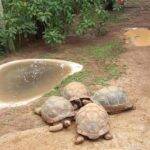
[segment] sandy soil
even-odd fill
[[[131,150],[149,150],[150,144],[150,47],[136,47],[131,44],[126,44],[127,51],[121,55],[118,61],[119,64],[127,66],[127,70],[126,74],[122,75],[118,80],[111,81],[111,85],[118,85],[123,87],[128,93],[131,100],[136,106],[136,110],[115,115],[110,116],[110,120],[111,130],[114,137],[112,141],[106,141],[102,139],[99,139],[93,142],[87,141],[80,146],[76,146],[72,143],[76,134],[74,124],[68,129],[62,131],[58,133],[50,133],[48,130],[48,126],[43,123],[40,118],[32,113],[33,106],[31,107],[26,107],[26,109],[20,109],[4,110],[0,112],[0,149],[3,150],[68,150]],[[142,2],[143,5],[136,5],[136,8],[126,8],[126,12],[130,20],[120,26],[122,27],[134,27],[138,25],[138,27],[149,27],[150,21],[149,15],[150,11],[148,8],[148,5],[150,9],[150,1],[144,0]],[[122,38],[124,32],[124,28],[118,31],[118,29],[114,31],[114,34],[119,36]]]

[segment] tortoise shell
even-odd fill
[[[67,99],[71,101],[73,101],[79,99],[90,99],[90,94],[85,85],[79,82],[72,82],[70,83],[63,88],[62,92],[62,96],[63,96]]]
[[[108,132],[109,132],[109,126],[108,115],[104,108],[103,107],[93,103],[89,103],[83,107],[77,112],[76,116],[77,132],[82,135],[88,137],[90,139],[96,139],[105,134]]]
[[[73,107],[69,101],[62,97],[56,96],[53,96],[49,97],[47,101],[42,105],[41,110],[41,115],[44,120],[48,123],[54,123],[69,117],[73,117],[75,115]]]
[[[109,86],[110,87],[106,87],[96,92],[95,93],[92,97],[92,101],[97,104],[99,105],[103,105],[103,106],[107,111],[107,112],[111,113],[115,112],[114,113],[118,111],[118,112],[121,111],[125,110],[131,107],[132,107],[134,106],[130,103],[129,103],[127,94],[121,87]]]

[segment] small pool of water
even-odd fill
[[[30,59],[31,60],[26,59],[28,60],[23,60],[11,62],[0,66],[0,101],[3,105],[10,104],[22,104],[23,102],[32,100],[37,98],[43,95],[48,92],[64,79],[66,77],[69,75],[79,71],[82,69],[82,66],[78,64],[70,62],[57,60],[40,60]]]
[[[129,28],[125,34],[127,42],[127,43],[131,43],[136,46],[150,46],[150,30],[146,28]]]

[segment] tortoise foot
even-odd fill
[[[63,129],[63,125],[64,124],[60,123],[52,126],[50,126],[49,131],[51,132],[55,132],[59,131]]]
[[[34,113],[38,115],[41,115],[41,107],[36,108],[34,109]]]
[[[85,100],[82,100],[83,105],[88,105],[86,104],[92,103],[92,101],[84,99]]]
[[[104,137],[105,140],[109,140],[113,139],[113,137],[111,133],[109,132],[105,134]]]
[[[80,135],[78,136],[77,137],[75,141],[75,144],[78,145],[83,143],[85,139],[84,138],[84,137]]]

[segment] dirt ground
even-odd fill
[[[102,139],[99,139],[95,141],[87,141],[81,145],[77,146],[74,145],[73,141],[76,135],[74,123],[69,129],[56,133],[50,133],[48,130],[48,126],[43,123],[39,117],[33,114],[32,110],[34,105],[27,107],[23,108],[11,109],[7,109],[1,110],[0,115],[0,149],[3,150],[149,150],[150,144],[150,47],[137,47],[131,44],[125,44],[127,51],[121,54],[118,61],[119,65],[126,65],[127,67],[126,74],[124,74],[117,80],[112,80],[109,84],[114,85],[122,86],[127,92],[131,100],[136,106],[136,110],[115,115],[111,115],[110,118],[111,131],[114,138],[110,141],[106,141]],[[123,36],[126,28],[133,27],[146,27],[150,28],[150,4],[149,0],[139,0],[134,2],[134,4],[130,2],[125,9],[126,17],[128,17],[128,21],[120,23],[118,27],[112,27],[111,31],[105,38],[98,40],[94,40],[97,42],[102,42],[115,36],[122,38],[124,38]],[[68,52],[71,48],[75,49],[80,48],[85,44],[94,42],[92,39],[80,42],[80,40],[71,40],[70,38],[69,44],[63,45],[61,49],[68,49],[64,52],[57,52],[57,58],[65,58]],[[1,63],[20,58],[35,57],[39,57],[44,54],[39,49],[45,48],[45,54],[48,48],[43,46],[43,44],[40,48],[37,44],[36,48],[40,52],[37,54],[29,52],[13,55],[8,58],[4,59]],[[73,56],[77,52],[72,52]],[[77,58],[77,62],[80,58]],[[66,58],[68,60],[70,58]],[[74,57],[74,61],[76,60]]]

